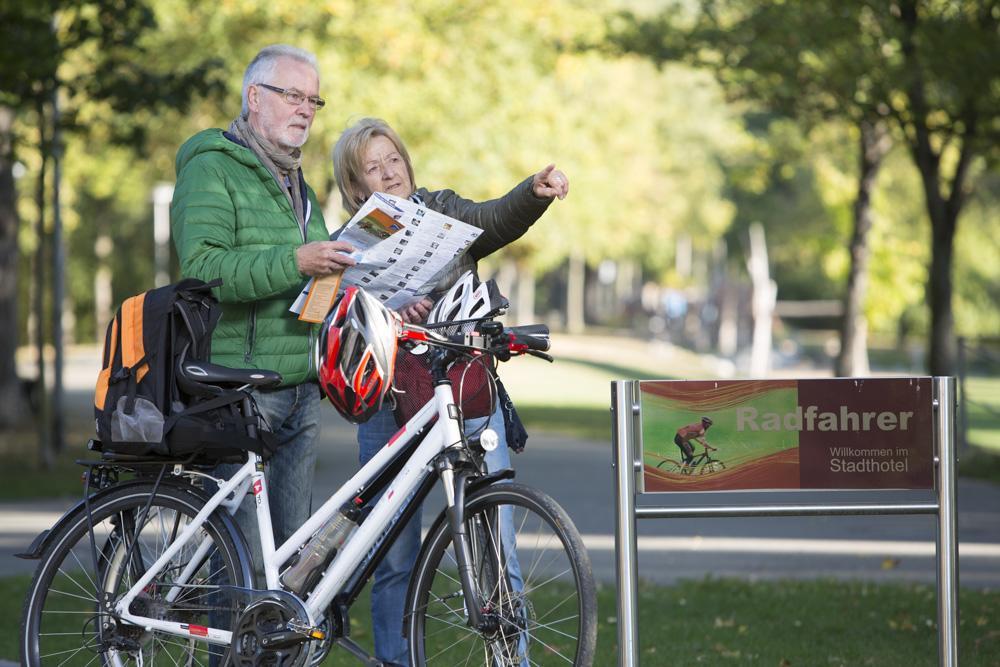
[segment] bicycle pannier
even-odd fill
[[[253,416],[243,416],[239,408],[244,392],[223,390],[219,395],[208,398],[185,395],[176,382],[177,367],[182,358],[193,361],[209,361],[211,334],[222,313],[210,290],[222,283],[218,280],[208,283],[194,279],[186,279],[174,284],[150,290],[126,299],[107,328],[102,365],[95,391],[96,430],[104,451],[141,455],[185,456],[194,452],[209,451],[217,457],[232,455],[247,449],[260,452],[262,440],[246,436],[246,425]]]

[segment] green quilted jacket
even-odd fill
[[[319,326],[298,321],[288,309],[308,278],[298,272],[294,251],[306,241],[322,241],[330,239],[315,194],[308,186],[307,231],[305,239],[289,202],[272,175],[249,149],[227,138],[219,128],[198,132],[179,149],[176,160],[177,179],[170,211],[172,236],[180,259],[181,275],[209,281],[220,277],[224,284],[215,291],[224,313],[213,335],[212,362],[231,367],[269,369],[282,373],[284,386],[294,386],[316,378],[311,348]]]

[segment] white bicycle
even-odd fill
[[[22,665],[303,665],[320,663],[338,645],[369,666],[381,664],[350,639],[349,611],[404,524],[440,481],[446,504],[424,539],[406,598],[404,629],[412,665],[592,665],[596,638],[596,595],[589,559],[577,530],[562,508],[542,491],[508,481],[514,471],[486,474],[482,459],[490,438],[469,441],[445,371],[454,360],[489,353],[502,360],[525,353],[543,355],[549,344],[545,327],[507,329],[488,320],[473,335],[445,336],[411,325],[397,327],[400,345],[427,344],[435,386],[433,396],[378,454],[327,500],[284,544],[273,544],[263,457],[247,452],[240,470],[227,480],[211,476],[216,461],[201,458],[182,461],[104,454],[101,461],[87,462],[91,495],[37,538],[25,557],[41,558],[26,598],[21,629]],[[244,414],[254,414],[249,390],[281,381],[275,373],[235,370],[199,362],[197,382],[242,388]],[[264,581],[257,582],[249,548],[231,515],[250,497],[255,503]],[[326,554],[312,554],[309,540],[334,525],[336,547]],[[501,524],[509,520],[515,537],[504,536]]]

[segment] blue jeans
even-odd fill
[[[417,512],[404,528],[374,573],[374,582],[371,592],[371,609],[376,659],[409,666],[407,643],[402,633],[405,600],[409,579],[418,555],[421,541],[421,512],[419,507]],[[391,409],[384,408],[368,421],[359,426],[358,435],[361,465],[370,460],[398,429]],[[506,442],[502,411],[498,408],[489,419],[489,426],[500,436],[500,444],[495,450],[486,453],[485,461],[489,471],[493,472],[511,467],[509,451]],[[502,539],[507,552],[513,554],[514,534],[511,507],[503,509],[501,520]],[[512,585],[517,592],[524,589],[517,557],[513,555],[509,558],[508,569]],[[488,418],[466,419],[465,430],[469,435],[480,431],[486,424]]]
[[[279,545],[290,537],[311,515],[312,487],[316,458],[316,443],[320,429],[319,412],[320,398],[318,385],[312,381],[295,386],[269,390],[255,390],[253,394],[260,412],[269,424],[275,436],[277,450],[268,461],[266,473],[270,511],[275,543]],[[248,541],[253,555],[258,585],[263,586],[263,558],[258,535],[255,503],[243,502],[234,517]],[[239,469],[240,464],[223,464],[216,467],[215,472],[217,476],[228,478]]]

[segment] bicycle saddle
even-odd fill
[[[266,388],[276,386],[282,381],[282,376],[275,371],[255,369],[236,369],[202,361],[184,361],[179,366],[182,376],[187,380],[201,384],[216,385],[247,385]]]

